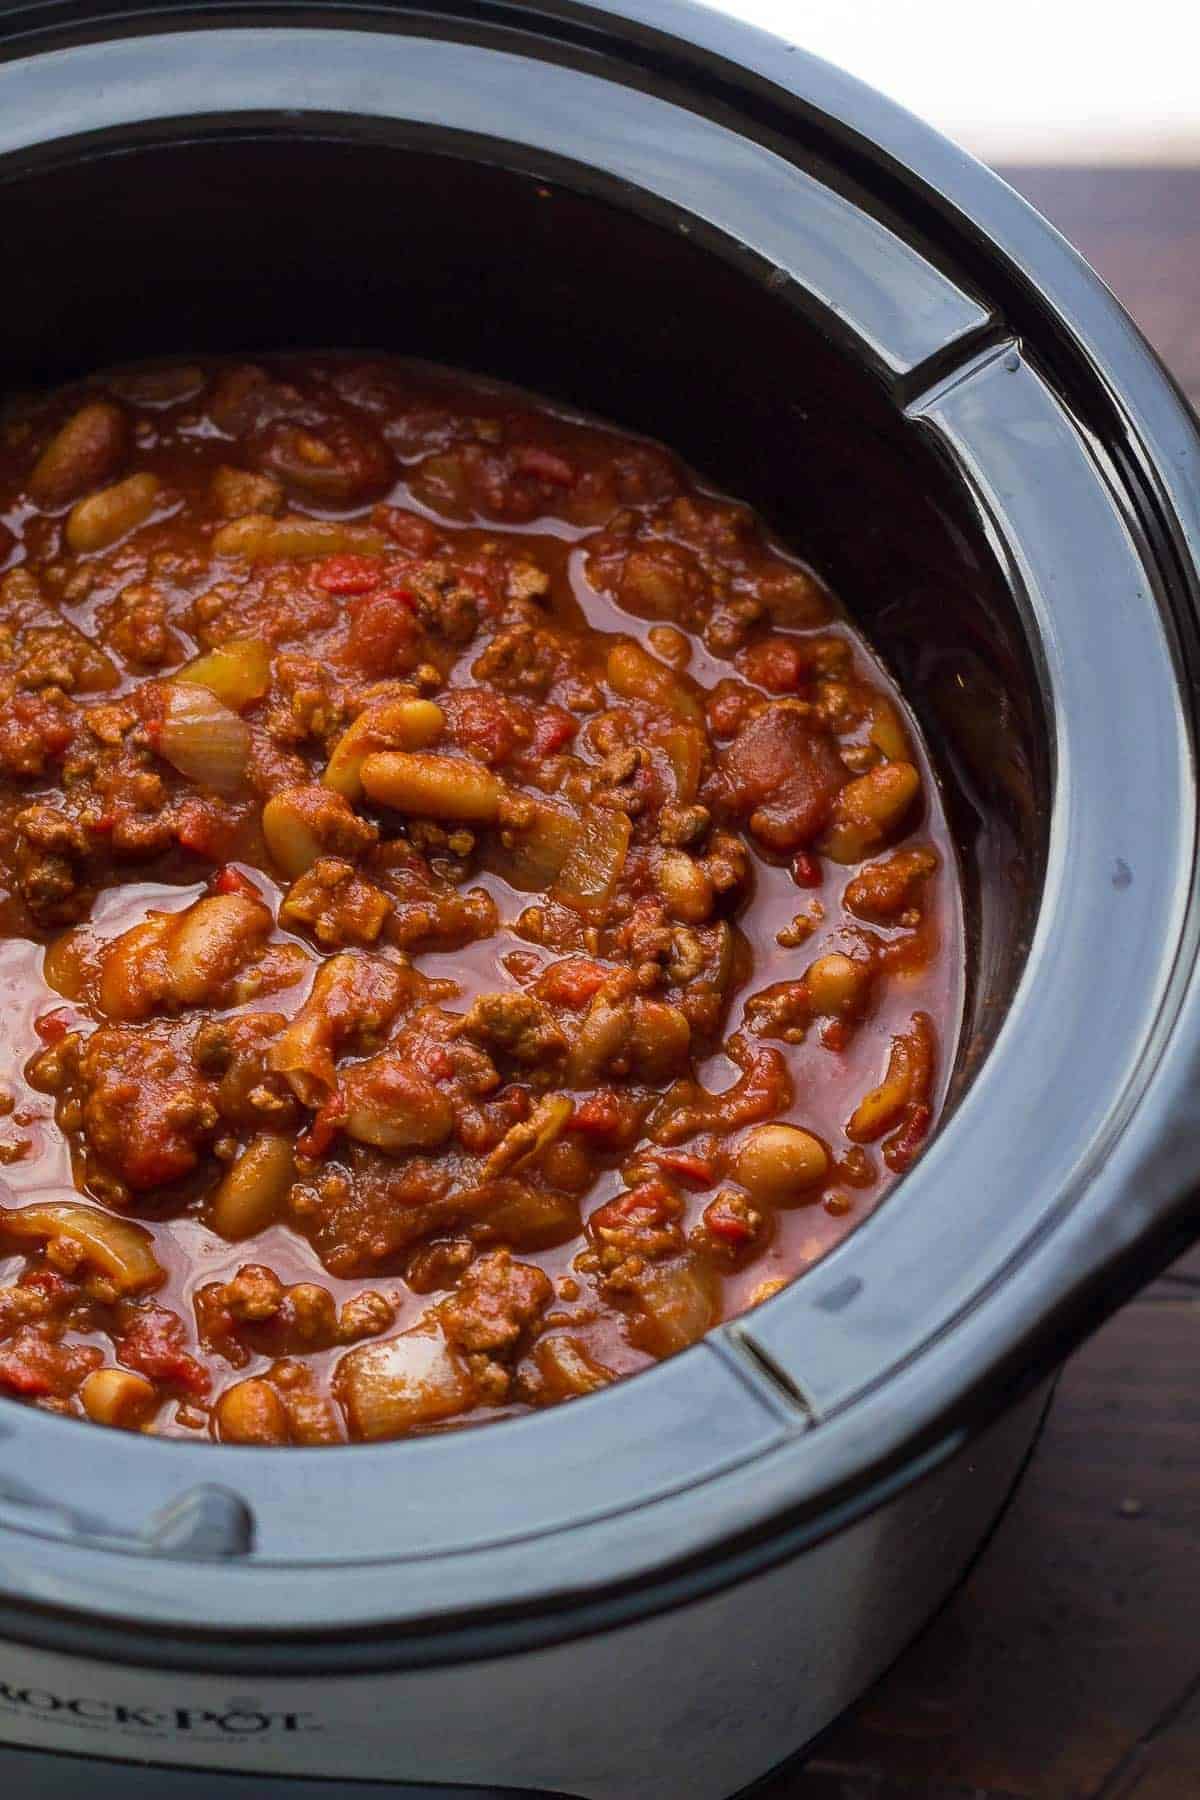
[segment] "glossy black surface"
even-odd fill
[[[1199,1011],[1192,978],[1194,797],[1188,684],[1196,438],[1167,383],[1109,296],[994,178],[837,74],[716,17],[665,4],[626,33],[616,7],[478,7],[443,30],[494,45],[439,44],[436,19],[399,6],[379,15],[410,36],[300,30],[118,40],[0,66],[0,220],[8,254],[2,356],[26,380],[153,347],[279,342],[282,296],[297,341],[384,342],[519,377],[666,438],[805,544],[891,658],[955,771],[955,818],[972,893],[976,972],[962,1104],[894,1200],[822,1267],[747,1321],[612,1393],[493,1430],[336,1453],[236,1451],[120,1437],[82,1489],[74,1474],[95,1438],[74,1423],[5,1408],[0,1484],[13,1542],[0,1633],[126,1658],[188,1664],[293,1667],[430,1661],[568,1635],[666,1605],[800,1549],[946,1457],[1198,1224],[1190,1193]],[[243,1495],[255,1518],[255,1551],[205,1568],[202,1593],[185,1564],[139,1547],[144,1519],[197,1484],[216,1481]],[[38,7],[9,19],[62,19],[76,36],[84,9]],[[659,36],[685,20],[693,45]],[[353,1523],[330,1545],[330,1512]]]

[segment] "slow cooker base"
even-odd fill
[[[208,1771],[166,1766],[103,1761],[41,1751],[0,1749],[0,1792],[15,1800],[78,1800],[84,1768],[89,1800],[157,1800],[165,1794],[172,1800],[276,1800],[353,1800],[371,1800],[372,1795],[391,1800],[570,1800],[570,1796],[534,1795],[528,1791],[368,1782],[345,1783],[323,1779],[265,1777],[255,1774],[214,1775]]]
[[[655,1617],[539,1650],[462,1666],[354,1675],[338,1671],[336,1646],[330,1645],[325,1676],[284,1678],[268,1669],[231,1683],[209,1673],[140,1667],[51,1654],[0,1639],[0,1745],[0,1791],[23,1800],[74,1800],[82,1785],[121,1800],[250,1800],[250,1796],[350,1800],[385,1792],[407,1800],[617,1800],[722,1800],[751,1791],[800,1744],[808,1745],[871,1684],[953,1590],[1007,1503],[1045,1412],[1041,1389],[945,1464],[865,1520],[760,1574]]]
[[[936,1608],[897,1652],[891,1663],[876,1676],[876,1682],[883,1680],[916,1642],[935,1626],[943,1613],[954,1601],[989,1550],[1024,1482],[1043,1437],[1060,1379],[1057,1373],[1052,1380],[1029,1445],[993,1520],[954,1583]],[[805,1744],[731,1796],[729,1800],[753,1800],[768,1793],[773,1784],[792,1773],[798,1774],[807,1766],[825,1741],[837,1728],[844,1714],[840,1714]]]

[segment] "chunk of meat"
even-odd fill
[[[513,1354],[522,1336],[550,1303],[554,1291],[547,1275],[537,1266],[514,1260],[509,1250],[498,1250],[477,1260],[464,1274],[455,1293],[439,1307],[439,1315],[447,1340],[465,1352],[486,1352],[494,1357]]]
[[[714,795],[734,817],[747,819],[752,833],[769,850],[784,855],[813,842],[829,822],[838,793],[849,778],[832,738],[786,701],[771,705],[746,723],[719,759]]]
[[[372,882],[360,875],[352,864],[342,858],[320,858],[292,884],[280,908],[280,924],[309,930],[323,948],[343,948],[349,945],[369,946],[377,941],[393,910],[391,900]]]
[[[498,1059],[510,1061],[522,1067],[537,1068],[561,1061],[567,1050],[567,1038],[548,1006],[533,995],[520,992],[498,992],[477,996],[463,1022],[462,1031]]]
[[[9,777],[28,778],[42,776],[50,763],[58,761],[71,743],[75,732],[76,712],[63,693],[16,694],[0,704],[0,771]]]
[[[382,1294],[369,1290],[351,1298],[339,1310],[329,1289],[311,1281],[284,1285],[269,1266],[247,1263],[227,1282],[206,1283],[195,1295],[195,1309],[202,1343],[234,1366],[243,1368],[254,1354],[275,1358],[300,1356],[379,1335],[394,1323],[396,1309]]]
[[[282,483],[271,475],[242,469],[229,465],[219,465],[214,472],[210,486],[210,493],[214,509],[220,518],[230,520],[250,514],[277,514],[282,508],[284,496]]]
[[[197,1071],[187,1053],[187,1042],[174,1031],[124,1025],[102,1026],[86,1041],[79,1069],[84,1134],[93,1156],[131,1189],[147,1190],[176,1181],[196,1167],[219,1123],[213,1082]]]
[[[844,904],[859,917],[872,922],[892,923],[914,905],[923,883],[937,869],[937,857],[930,849],[916,849],[895,853],[881,862],[864,865],[852,878],[845,889]]]
[[[156,1382],[163,1383],[191,1396],[203,1397],[211,1385],[207,1369],[186,1349],[187,1335],[183,1320],[171,1310],[154,1305],[128,1310],[127,1320],[118,1338],[117,1357],[122,1364]]]

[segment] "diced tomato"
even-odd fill
[[[578,723],[572,715],[563,708],[556,706],[540,708],[535,717],[533,737],[530,748],[532,754],[540,758],[547,757],[556,753],[572,740],[578,729]]]
[[[224,864],[216,873],[211,884],[213,893],[219,895],[237,894],[252,900],[262,900],[262,894],[258,887],[240,870],[234,864]]]
[[[915,1159],[928,1132],[932,1119],[932,1110],[927,1104],[920,1103],[910,1106],[907,1115],[898,1130],[885,1140],[883,1147],[884,1160],[895,1173],[903,1173],[909,1168]]]
[[[447,722],[447,731],[452,742],[493,766],[506,762],[517,748],[517,731],[522,722],[522,712],[505,698],[486,689],[463,687],[444,695],[442,703]]]
[[[46,1366],[32,1356],[22,1354],[13,1347],[0,1347],[0,1386],[14,1393],[29,1397],[39,1397],[49,1395],[54,1391]]]
[[[352,608],[348,648],[352,661],[367,674],[386,675],[400,666],[409,666],[419,636],[414,597],[405,589],[387,588],[360,598]]]
[[[75,1283],[55,1270],[45,1268],[25,1271],[18,1279],[18,1286],[38,1293],[52,1304],[65,1304],[77,1298],[79,1291]]]
[[[122,1364],[156,1381],[163,1381],[198,1396],[208,1393],[211,1378],[198,1360],[184,1349],[185,1329],[182,1319],[169,1309],[152,1306],[140,1312],[119,1342],[117,1357]]]
[[[175,838],[183,849],[212,861],[223,861],[233,845],[236,828],[219,804],[204,800],[188,798],[181,802],[176,813]]]
[[[533,476],[552,485],[565,487],[571,485],[575,478],[574,468],[565,458],[543,447],[530,445],[517,448],[514,452],[514,467],[516,472]]]
[[[792,878],[798,887],[809,888],[820,886],[824,877],[818,858],[808,851],[798,851],[792,860],[791,867]]]
[[[340,595],[360,595],[370,592],[379,585],[381,573],[379,561],[352,553],[347,552],[332,555],[319,565],[314,576],[317,585],[329,593]]]
[[[335,1093],[317,1112],[309,1129],[296,1140],[296,1147],[302,1157],[315,1161],[326,1152],[337,1135],[346,1116],[346,1102],[340,1093]]]
[[[545,969],[535,985],[535,993],[548,1004],[565,1006],[574,1009],[583,1008],[614,974],[614,970],[606,965],[581,956],[573,956],[554,963]]]
[[[706,705],[707,718],[712,733],[719,738],[734,737],[746,720],[752,707],[763,704],[760,696],[744,683],[723,677],[710,692]]]
[[[819,1033],[820,1041],[825,1048],[839,1054],[846,1049],[852,1036],[852,1027],[849,1021],[841,1019],[827,1019],[822,1023]]]
[[[616,1136],[620,1131],[623,1120],[622,1111],[616,1096],[610,1092],[599,1092],[580,1104],[576,1109],[569,1123],[571,1129],[588,1135],[601,1136]]]
[[[618,1229],[624,1224],[635,1222],[642,1224],[662,1225],[670,1223],[680,1213],[681,1203],[664,1182],[652,1179],[640,1183],[634,1188],[606,1203],[594,1212],[588,1225],[597,1231]]]
[[[769,636],[745,647],[736,657],[736,665],[746,679],[774,694],[794,693],[803,685],[809,660],[800,644],[796,640],[781,636]]]
[[[399,546],[414,557],[429,557],[435,554],[440,542],[439,533],[430,521],[417,514],[393,507],[376,508],[376,522],[382,526]]]
[[[454,1072],[454,1062],[448,1052],[440,1045],[430,1045],[419,1058],[419,1065],[423,1073],[435,1080],[448,1079]]]
[[[690,1152],[674,1150],[656,1152],[654,1160],[666,1173],[690,1186],[701,1189],[711,1186],[716,1178],[716,1172],[710,1160]]]
[[[752,1241],[755,1235],[754,1227],[744,1214],[731,1206],[721,1198],[717,1198],[706,1207],[702,1216],[705,1227],[712,1236],[734,1247],[740,1247]]]
[[[22,1327],[0,1350],[0,1388],[30,1398],[53,1396],[64,1398],[73,1392],[89,1371],[100,1364],[103,1359],[101,1352],[95,1347],[54,1342],[42,1335],[36,1328]]]
[[[44,1043],[51,1045],[61,1042],[71,1028],[71,1016],[64,1008],[58,1008],[38,1016],[33,1022],[34,1030]]]

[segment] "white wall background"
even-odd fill
[[[710,0],[710,4],[762,26],[839,65],[886,93],[990,162],[1051,162],[1200,163],[1200,0],[1008,0],[996,7],[975,0]]]

